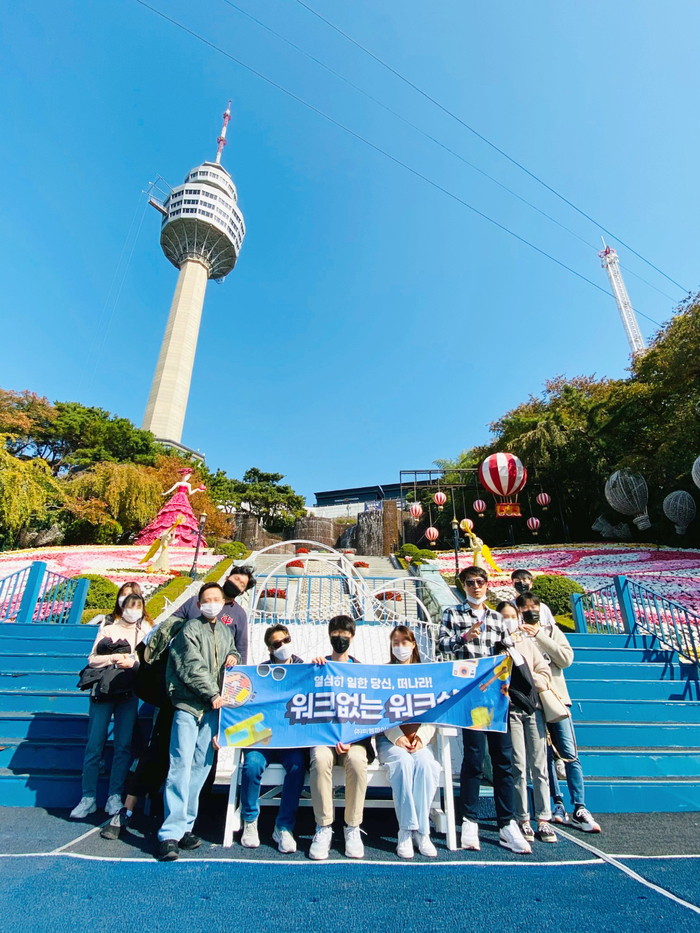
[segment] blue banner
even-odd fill
[[[309,664],[264,664],[256,666],[236,666],[226,670],[222,692],[226,704],[220,710],[219,742],[221,746],[287,748],[353,743],[401,724],[428,723],[499,732],[506,732],[511,658],[502,655],[475,661],[460,661],[411,665],[388,664],[378,665],[327,662],[325,666]]]

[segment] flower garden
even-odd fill
[[[530,569],[533,573],[559,574],[574,579],[588,591],[608,585],[616,575],[624,575],[670,599],[700,613],[700,551],[688,549],[648,548],[632,545],[608,544],[566,546],[530,546],[492,551],[492,557],[504,572],[501,577],[490,571],[490,577],[496,583],[507,580],[513,570],[520,568]],[[455,562],[454,551],[435,554],[443,576],[451,576],[454,572]],[[471,565],[472,559],[470,553],[460,553],[459,558],[460,568]]]

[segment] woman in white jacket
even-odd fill
[[[436,857],[437,851],[430,838],[429,821],[430,806],[439,782],[440,768],[429,745],[435,731],[435,726],[424,724],[401,724],[377,736],[377,749],[379,761],[386,767],[391,785],[399,826],[397,855],[402,858],[412,858],[414,854],[414,841],[421,855]],[[391,664],[407,665],[421,661],[415,637],[411,629],[404,625],[398,625],[392,631],[390,638]]]

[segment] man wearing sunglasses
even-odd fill
[[[260,810],[259,797],[262,776],[268,764],[279,763],[284,767],[285,773],[279,809],[273,833],[273,840],[278,846],[279,853],[288,854],[296,852],[297,844],[293,834],[300,797],[303,788],[306,769],[306,761],[303,749],[286,749],[264,750],[253,749],[244,753],[241,776],[241,816],[243,823],[241,845],[248,848],[257,848],[260,844],[257,824]],[[292,652],[291,635],[284,624],[275,624],[264,632],[264,641],[270,656],[269,660],[272,665],[304,663],[302,659]]]
[[[461,835],[461,848],[473,850],[480,850],[478,818],[480,788],[483,777],[483,762],[487,742],[493,766],[494,801],[499,829],[500,845],[520,855],[532,852],[529,843],[525,840],[515,819],[512,740],[510,733],[487,732],[463,729],[463,757],[460,781],[460,796],[463,819]],[[508,625],[500,614],[486,606],[488,578],[485,569],[472,566],[461,570],[458,578],[465,594],[465,603],[444,611],[438,639],[438,649],[441,653],[459,659],[476,659],[494,656],[512,645]]]

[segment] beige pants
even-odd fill
[[[315,819],[318,826],[330,826],[334,819],[333,784],[333,766],[337,764],[344,767],[346,773],[345,796],[345,823],[349,826],[359,826],[362,821],[367,783],[367,752],[362,744],[353,744],[347,753],[339,755],[332,747],[317,746],[311,749],[310,786]]]

